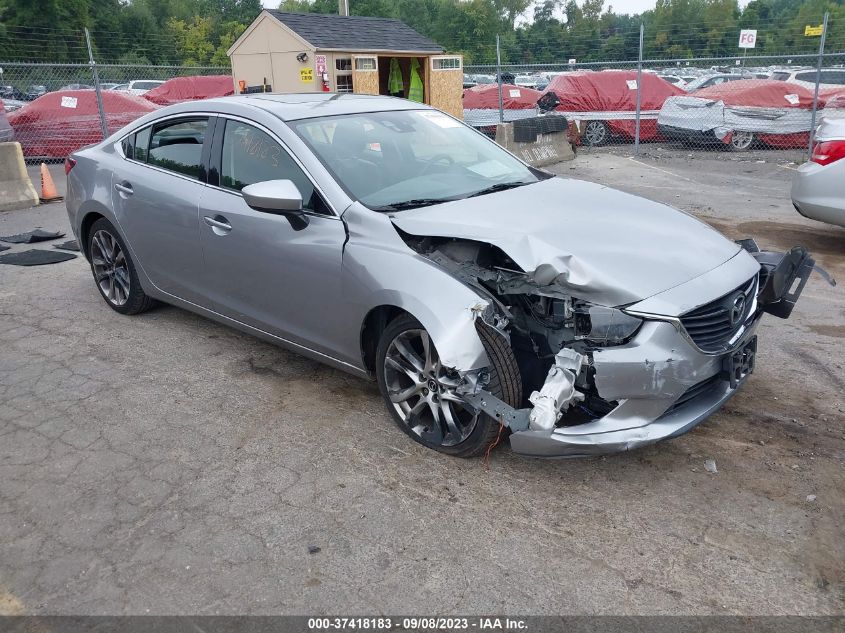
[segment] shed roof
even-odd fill
[[[312,45],[317,49],[352,51],[404,51],[442,53],[445,49],[399,20],[390,18],[371,17],[308,13],[291,13],[268,9],[267,12]]]

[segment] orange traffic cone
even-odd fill
[[[46,164],[42,162],[40,167],[41,177],[41,192],[40,199],[42,203],[60,201],[63,199],[58,193],[50,173]]]

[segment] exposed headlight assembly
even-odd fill
[[[629,315],[618,309],[595,305],[583,301],[575,300],[572,307],[574,319],[576,338],[601,346],[621,345],[631,338],[639,328],[643,321],[642,319]]]

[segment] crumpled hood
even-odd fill
[[[528,274],[530,281],[542,286],[555,283],[576,297],[606,305],[616,306],[639,301],[688,281],[722,264],[737,254],[740,247],[700,221],[670,207],[590,182],[555,177],[535,184],[497,193],[396,213],[391,219],[399,229],[413,235],[461,238],[489,243],[501,249]]]

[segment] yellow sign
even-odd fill
[[[821,36],[823,32],[823,24],[815,27],[808,25],[805,27],[804,36]]]
[[[304,68],[300,70],[300,78],[301,82],[306,83],[312,83],[314,79],[313,74],[313,69],[309,68]]]

